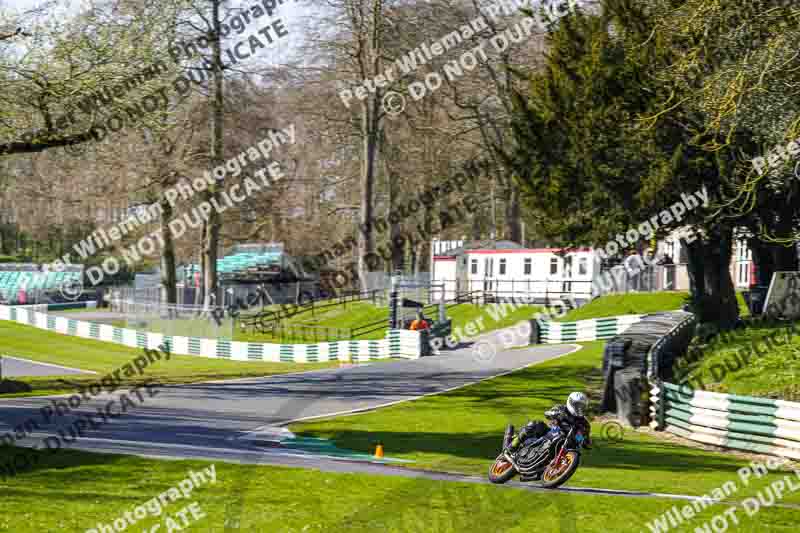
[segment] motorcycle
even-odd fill
[[[555,488],[566,482],[574,473],[580,464],[581,452],[586,443],[585,435],[574,427],[567,428],[554,424],[545,436],[537,439],[528,439],[514,453],[508,449],[515,434],[513,425],[508,426],[504,435],[502,451],[489,470],[489,480],[496,484],[502,484],[512,479],[515,475],[520,474],[520,481],[540,480],[544,488]]]

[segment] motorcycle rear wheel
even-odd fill
[[[501,454],[492,465],[489,471],[488,478],[492,483],[498,484],[502,484],[513,478],[517,473],[515,467]]]
[[[569,451],[565,453],[560,465],[554,465],[551,464],[547,466],[542,474],[542,486],[545,488],[555,488],[566,482],[574,473],[577,469],[580,463],[580,454],[575,451]]]

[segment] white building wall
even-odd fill
[[[443,284],[444,300],[450,300],[456,298],[457,261],[457,257],[441,256],[434,256],[431,263],[432,269],[431,280],[433,284]],[[432,298],[438,300],[440,296],[437,290],[436,294],[432,294]]]
[[[591,293],[591,283],[599,268],[599,260],[594,252],[588,249],[568,253],[565,257],[558,256],[555,249],[519,249],[515,250],[468,250],[459,259],[458,270],[470,291],[481,290],[495,293],[500,297],[520,297],[531,295],[538,297],[557,296],[563,293],[571,294],[577,297],[589,297]]]
[[[747,235],[742,232],[736,232],[733,251],[731,269],[731,274],[734,284],[737,289],[748,289],[755,280],[752,279],[752,252],[747,243]]]

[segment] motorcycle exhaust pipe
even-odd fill
[[[521,468],[520,467],[512,457],[506,452],[504,452],[503,455],[505,459],[507,459],[518,472],[522,472]]]
[[[520,466],[514,462],[511,458],[506,455],[506,457],[520,474],[529,474],[534,473],[541,468],[542,465],[547,464],[547,460],[549,459],[549,455],[544,457],[530,466],[526,468]]]

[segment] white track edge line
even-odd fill
[[[97,372],[93,371],[85,370],[67,366],[48,363],[41,362],[15,356],[7,355],[0,355],[0,361],[5,358],[6,359],[12,359],[45,366],[70,370],[81,372],[81,373],[98,374]],[[37,376],[19,376],[22,377],[37,377]],[[38,376],[41,377],[45,376]]]

